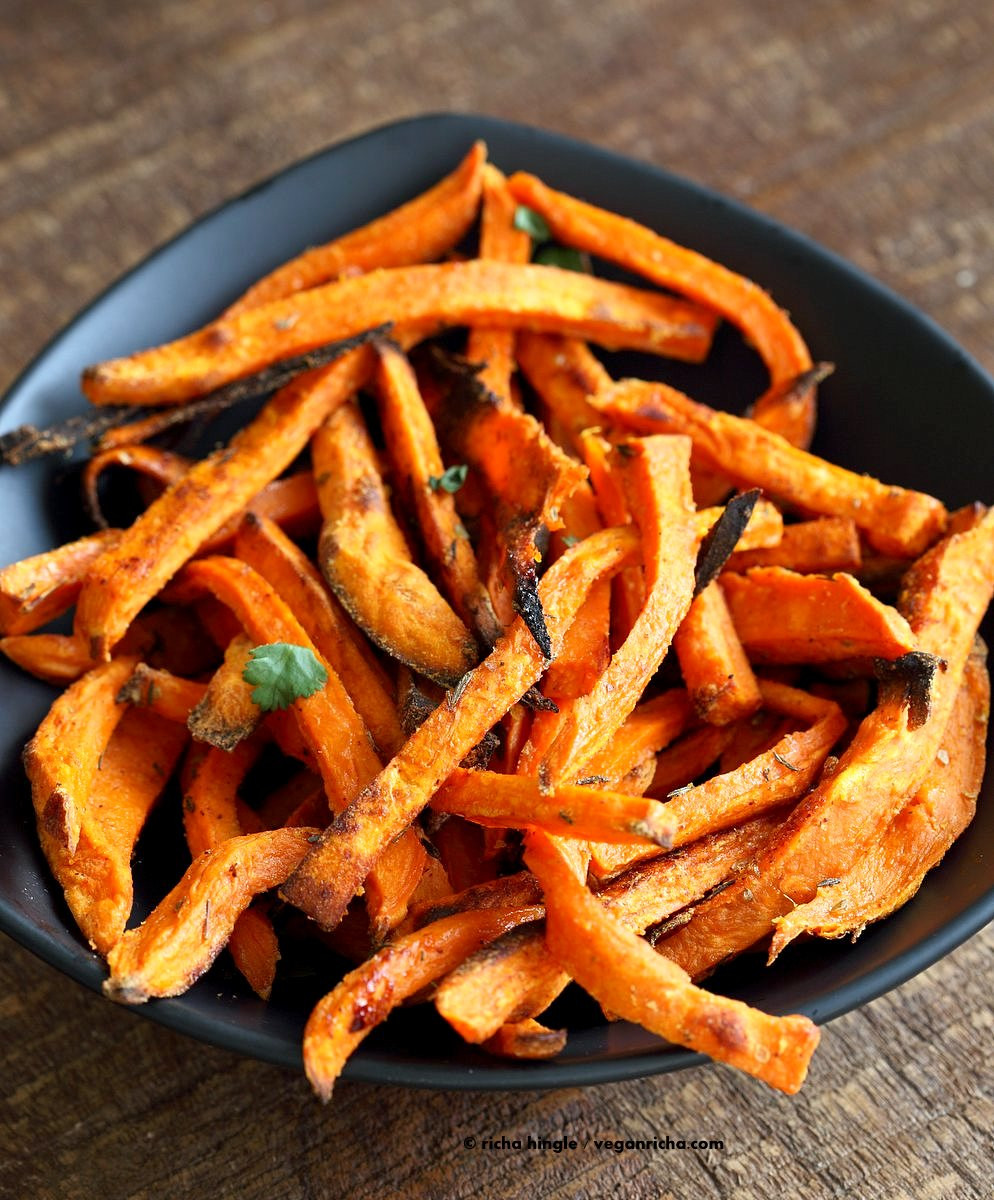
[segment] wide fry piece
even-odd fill
[[[962,685],[940,747],[920,789],[844,878],[820,884],[814,898],[776,919],[769,955],[771,963],[793,939],[805,932],[824,938],[857,937],[868,924],[890,914],[914,896],[928,871],[933,868],[972,819],[984,772],[990,685],[985,664],[986,653],[983,647],[967,661]]]
[[[479,324],[575,334],[611,347],[639,349],[700,362],[709,349],[716,320],[707,309],[663,295],[552,267],[471,260],[382,270],[328,284],[217,321],[174,342],[85,369],[82,390],[94,404],[176,404],[238,380],[280,360],[392,323],[395,328],[427,334],[450,325]]]
[[[53,703],[24,752],[24,764],[31,785],[32,799],[39,827],[56,843],[72,854],[76,851],[80,834],[81,814],[100,766],[100,758],[126,709],[117,703],[117,693],[135,667],[137,659],[125,657],[94,668],[64,691]]]
[[[546,902],[546,942],[553,957],[608,1010],[638,1023],[663,1037],[739,1068],[788,1094],[796,1093],[803,1082],[809,1061],[820,1037],[817,1027],[804,1016],[771,1017],[735,1000],[707,993],[692,984],[687,974],[614,919],[578,877],[572,857],[559,840],[533,829],[526,840],[526,861],[542,884]]]
[[[436,921],[389,944],[346,976],[313,1010],[305,1029],[303,1047],[305,1070],[313,1088],[326,1102],[349,1055],[362,1040],[398,1004],[449,971],[483,945],[520,924],[537,919],[543,913],[539,905],[506,910],[467,911]]]
[[[255,569],[283,597],[319,650],[340,678],[381,753],[392,754],[404,740],[389,680],[360,633],[328,590],[320,573],[303,552],[271,521],[257,514],[248,514],[239,525],[236,540],[236,555]]]
[[[109,953],[110,976],[102,987],[109,998],[136,1005],[151,998],[182,994],[208,969],[229,938],[235,922],[255,896],[281,884],[305,854],[313,828],[282,829],[234,837],[196,858],[181,879],[139,927],[126,932]]]
[[[91,566],[77,604],[75,631],[96,659],[106,658],[138,612],[225,521],[241,511],[263,486],[281,473],[306,446],[308,439],[327,414],[345,401],[365,379],[372,365],[371,352],[364,347],[328,367],[301,376],[275,395],[250,424],[238,432],[227,447],[196,463],[177,484],[167,489],[122,535],[117,544],[106,550]]]
[[[341,406],[316,433],[312,449],[324,521],[319,547],[320,568],[343,607],[373,642],[417,671],[450,686],[480,659],[474,638],[423,570],[414,563],[407,542],[390,508],[388,496],[379,472],[375,449],[356,404]]]
[[[821,663],[860,657],[896,658],[916,648],[916,640],[906,620],[895,610],[879,601],[849,574],[837,573],[830,577],[801,575],[780,567],[757,567],[742,575],[724,573],[720,583],[734,627],[749,658],[755,662],[782,663]]]
[[[485,143],[477,141],[454,171],[425,192],[383,216],[322,246],[310,248],[253,284],[224,314],[230,317],[262,304],[332,280],[345,272],[367,271],[434,260],[457,244],[470,227],[478,207],[486,157]]]
[[[592,691],[576,701],[567,713],[556,738],[543,759],[539,771],[549,784],[576,774],[606,744],[628,716],[664,656],[675,631],[691,603],[695,545],[689,475],[690,442],[680,438],[656,437],[632,441],[624,477],[642,538],[646,602],[631,631]]]
[[[18,561],[0,570],[0,633],[7,635],[21,635],[29,633],[64,613],[75,603],[87,569],[120,536],[118,530],[102,530],[43,553]]]
[[[495,723],[538,680],[546,660],[520,617],[486,660],[465,677],[456,692],[430,714],[381,773],[327,829],[302,866],[284,887],[283,895],[327,929],[336,926],[365,874],[390,842],[411,823],[441,783]],[[623,566],[635,552],[637,541],[632,530],[609,530],[589,538],[562,556],[548,571],[538,588],[554,652],[560,643],[564,631],[582,603],[590,586],[599,578]]]
[[[870,477],[853,473],[797,448],[783,438],[746,419],[700,405],[667,385],[626,379],[596,397],[596,407],[623,426],[646,434],[663,430],[692,437],[695,451],[707,464],[725,472],[742,486],[757,486],[811,513],[850,518],[876,549],[885,554],[909,558],[924,551],[943,531],[947,517],[945,506],[931,496],[882,483]]]
[[[919,725],[910,721],[904,689],[896,685],[883,688],[877,707],[864,719],[834,772],[809,794],[784,825],[775,842],[758,860],[758,875],[749,880],[749,900],[742,900],[743,885],[735,884],[702,906],[689,924],[661,943],[661,950],[698,977],[732,954],[752,945],[771,932],[773,921],[795,906],[812,900],[824,879],[844,877],[922,783],[942,743],[976,631],[994,589],[994,509],[969,531],[946,537],[908,571],[899,607],[908,620],[923,652],[943,657],[947,665],[932,680],[928,718]]]
[[[134,899],[130,857],[148,814],[171,775],[187,738],[183,728],[152,713],[133,709],[125,713],[111,735],[85,802],[79,808],[79,834],[74,853],[69,851],[63,839],[51,835],[44,824],[39,825],[40,841],[52,872],[64,891],[66,902],[89,945],[105,957],[124,932]]]
[[[475,631],[484,645],[492,648],[501,632],[488,594],[482,582],[475,554],[460,520],[453,495],[438,485],[445,471],[433,424],[423,401],[413,369],[402,350],[386,342],[378,347],[379,363],[376,378],[380,417],[387,446],[407,502],[413,506],[424,549],[449,601],[467,625]]]

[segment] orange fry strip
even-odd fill
[[[777,918],[769,955],[771,963],[795,937],[806,932],[823,938],[858,937],[867,924],[887,916],[914,896],[928,871],[936,865],[973,817],[984,771],[990,686],[985,665],[985,649],[968,660],[962,685],[948,725],[932,765],[917,793],[843,879],[821,882],[813,899]]]
[[[674,830],[662,817],[663,806],[654,801],[593,787],[560,784],[548,793],[541,792],[535,780],[522,776],[500,775],[492,772],[456,769],[429,802],[435,811],[454,813],[479,824],[501,828],[534,825],[564,836],[597,839],[609,842],[670,847]]]
[[[542,1013],[569,982],[569,976],[548,953],[541,930],[521,930],[502,938],[470,959],[441,983],[434,999],[438,1011],[465,1040],[478,1044],[494,1034],[503,1024]],[[767,814],[726,832],[710,835],[686,847],[632,867],[597,894],[599,898],[625,925],[639,935],[697,900],[724,881],[758,852],[781,822],[782,815]]]
[[[132,710],[125,712],[110,738],[84,804],[80,807],[80,831],[74,854],[69,852],[62,838],[52,836],[43,822],[39,826],[41,845],[55,877],[63,889],[69,909],[90,946],[105,957],[124,932],[133,902],[132,851],[148,814],[171,775],[187,738],[184,729],[149,712]]]
[[[328,590],[320,573],[302,551],[270,520],[250,513],[241,521],[236,538],[236,553],[260,574],[288,604],[318,649],[340,678],[381,753],[391,755],[404,740],[390,682],[360,633]]]
[[[917,647],[910,625],[895,609],[880,602],[849,574],[837,573],[830,578],[802,575],[777,567],[759,567],[743,575],[723,573],[720,583],[734,627],[749,658],[755,662],[784,663],[809,663],[837,661],[864,656],[894,659]]]
[[[726,725],[751,715],[760,707],[761,699],[759,688],[726,602],[724,593],[717,582],[713,582],[694,598],[686,617],[675,634],[673,643],[687,688],[697,715],[702,720],[713,725]]]
[[[207,690],[207,684],[182,678],[164,670],[150,667],[144,663],[138,663],[133,672],[120,689],[117,698],[118,702],[147,709],[166,719],[181,725],[187,725],[191,713],[203,700]]]
[[[227,947],[236,966],[257,996],[264,1001],[270,998],[280,954],[278,939],[269,915],[259,905],[253,905],[243,911],[236,921]]]
[[[546,660],[520,617],[488,658],[466,676],[454,692],[428,716],[377,778],[371,782],[327,830],[283,890],[284,896],[327,929],[336,926],[366,873],[393,839],[407,827],[450,773],[502,715],[539,679]],[[591,586],[599,578],[623,566],[636,551],[637,537],[627,530],[608,530],[589,538],[562,556],[549,570],[538,587],[554,652]]]
[[[120,535],[119,531],[109,529],[97,532],[43,553],[16,562],[0,570],[0,633],[7,635],[21,635],[30,633],[66,612],[75,603],[87,569],[109,547],[116,543]]]
[[[27,672],[47,682],[62,686],[76,681],[93,666],[93,660],[76,638],[70,635],[39,633],[13,635],[0,639],[0,650],[13,662]]]
[[[758,487],[812,513],[850,518],[879,552],[906,558],[919,554],[943,533],[947,515],[944,506],[931,496],[886,484],[841,468],[798,448],[750,420],[711,409],[662,384],[627,379],[597,396],[596,404],[606,415],[628,428],[644,433],[660,432],[683,433],[693,438],[695,451],[707,464],[723,471],[741,485]]]
[[[564,1049],[567,1039],[566,1029],[552,1030],[529,1017],[522,1021],[506,1024],[484,1042],[482,1048],[492,1055],[517,1059],[544,1059],[554,1057]]]
[[[312,695],[295,700],[292,706],[300,729],[313,755],[313,765],[321,775],[332,812],[344,811],[353,799],[380,771],[380,763],[365,727],[339,677],[322,659],[293,613],[261,576],[240,560],[212,556],[188,564],[183,573],[184,586],[208,589],[234,611],[249,635],[258,644],[276,640],[311,649],[328,671],[326,684]],[[384,931],[403,918],[408,900],[424,869],[426,854],[413,831],[395,830],[398,836],[382,864],[378,864],[367,884],[367,902],[374,925]],[[360,878],[349,897],[358,889]]]
[[[648,756],[653,756],[680,736],[692,721],[691,703],[684,689],[674,688],[636,706],[608,745],[588,762],[584,772],[585,776],[602,776],[609,780],[620,780],[636,767]]]
[[[505,176],[489,163],[484,169],[480,240],[478,258],[513,263],[528,263],[531,256],[531,239],[527,233],[514,228],[513,222],[517,205],[507,188]],[[514,367],[515,334],[513,330],[473,324],[469,332],[465,355],[471,362],[484,364],[480,377],[485,386],[505,404],[511,404],[511,378]]]
[[[656,759],[653,778],[646,794],[656,798],[666,798],[672,791],[691,783],[715,762],[732,737],[732,730],[726,727],[705,726],[691,731],[661,752]]]
[[[596,207],[549,188],[533,176],[517,172],[508,183],[515,198],[542,214],[556,239],[626,267],[654,283],[673,290],[711,308],[740,329],[748,342],[756,348],[770,372],[771,388],[788,383],[812,366],[807,346],[789,318],[763,289],[743,276],[661,236],[634,221]],[[812,437],[815,413],[813,387],[799,396],[790,440],[806,448]]]
[[[364,347],[326,368],[301,376],[276,394],[249,425],[237,433],[228,446],[194,465],[176,485],[167,489],[90,568],[77,607],[75,630],[96,658],[106,658],[138,612],[222,524],[239,512],[304,449],[312,433],[325,417],[348,398],[365,379],[372,364],[371,352]]]
[[[478,140],[455,170],[425,192],[383,216],[324,245],[310,248],[253,284],[224,314],[230,317],[265,303],[323,284],[344,274],[419,263],[439,258],[459,242],[470,227],[478,209],[487,147]]]
[[[186,722],[195,741],[209,744],[221,751],[232,751],[253,733],[262,718],[261,710],[252,700],[252,685],[245,681],[243,675],[245,668],[250,661],[254,643],[242,634],[231,640],[225,652],[224,661],[209,681],[203,698],[190,711]]]
[[[508,930],[541,916],[541,907],[533,906],[507,910],[468,911],[441,919],[386,946],[347,975],[313,1010],[304,1032],[303,1052],[306,1073],[318,1096],[327,1101],[348,1057],[364,1038],[397,1005],[448,972],[475,951]]]
[[[592,691],[571,706],[553,743],[542,761],[540,772],[549,784],[574,777],[608,742],[629,715],[661,661],[691,601],[695,543],[691,510],[689,467],[690,444],[686,439],[654,436],[629,443],[630,454],[622,475],[641,535],[646,601],[631,631]]]
[[[709,350],[716,319],[707,309],[666,296],[554,267],[474,260],[388,269],[324,285],[215,322],[172,343],[86,368],[82,381],[83,391],[94,404],[175,404],[203,394],[254,373],[273,363],[393,322],[394,329],[430,334],[445,326],[478,324],[574,334],[614,348],[637,349],[700,362]]]
[[[100,760],[117,725],[126,710],[117,701],[118,691],[131,674],[137,661],[134,657],[124,657],[92,669],[57,697],[24,751],[24,764],[31,785],[32,797],[39,828],[72,855],[76,851],[80,833],[82,813],[100,767]]]
[[[753,509],[748,522],[737,543],[741,551],[764,549],[779,546],[786,532],[782,515],[774,504],[760,496]],[[698,541],[702,540],[724,511],[722,506],[699,509],[694,516]],[[736,558],[740,552],[738,549],[731,558]]]
[[[479,651],[471,634],[423,570],[414,563],[408,544],[393,514],[378,465],[376,451],[356,403],[341,406],[315,434],[312,449],[324,522],[318,551],[322,572],[345,610],[375,644],[414,669],[448,686],[454,683],[479,660]]]
[[[969,531],[946,537],[907,572],[899,605],[915,633],[920,651],[944,658],[947,667],[932,679],[928,718],[912,728],[903,687],[884,687],[876,708],[864,719],[834,772],[822,781],[799,805],[758,863],[759,874],[749,881],[750,898],[744,901],[741,887],[735,884],[700,908],[691,922],[659,947],[696,977],[772,932],[773,920],[816,896],[819,883],[829,878],[844,878],[923,782],[942,743],[978,625],[994,591],[994,509]]]
[[[195,859],[182,878],[139,927],[126,932],[107,956],[111,972],[102,989],[109,998],[131,1004],[143,1003],[150,998],[178,995],[187,990],[210,966],[228,940],[236,920],[258,894],[280,885],[306,853],[313,828],[275,830],[232,838]]]
[[[588,397],[610,386],[614,381],[584,341],[522,331],[518,336],[516,350],[519,364],[529,382],[538,394],[544,408],[545,425],[558,427],[563,433],[567,448],[581,457],[580,436],[586,429],[603,425],[603,416],[588,403]]]
[[[526,861],[542,884],[546,902],[546,941],[551,954],[578,983],[610,1011],[638,1023],[662,1037],[739,1068],[788,1094],[795,1094],[805,1079],[808,1063],[820,1037],[817,1027],[805,1016],[771,1017],[735,1000],[704,992],[692,984],[687,974],[614,919],[578,877],[574,855],[558,840],[533,828],[526,839]]]
[[[857,528],[850,518],[824,517],[783,527],[782,538],[775,544],[765,548],[746,545],[746,538],[740,539],[739,548],[727,560],[725,571],[741,573],[755,567],[781,567],[803,573],[843,571],[858,572],[862,565],[862,555]]]
[[[432,421],[424,404],[413,369],[403,351],[388,342],[378,346],[379,362],[376,378],[380,417],[387,448],[406,500],[413,508],[426,554],[450,604],[486,647],[494,645],[501,631],[488,594],[482,581],[474,552],[458,514],[453,494],[440,485],[445,469]]]

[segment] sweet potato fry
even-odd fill
[[[106,528],[108,523],[104,518],[99,496],[99,484],[104,471],[113,466],[130,468],[143,479],[152,481],[165,487],[174,484],[180,480],[192,464],[192,460],[157,447],[135,444],[107,449],[92,456],[84,465],[81,476],[81,484],[85,503],[90,516],[99,527]]]
[[[531,1018],[527,1018],[522,1021],[506,1024],[483,1043],[483,1049],[497,1056],[518,1059],[544,1059],[557,1056],[566,1045],[567,1034],[565,1029],[556,1030],[548,1028]]]
[[[610,386],[613,381],[604,367],[582,340],[522,332],[518,334],[516,351],[519,365],[543,404],[545,424],[562,429],[566,448],[581,457],[580,436],[586,429],[602,425],[603,417],[588,401],[588,397]]]
[[[63,889],[68,907],[91,947],[105,957],[124,932],[134,899],[130,857],[147,816],[172,773],[187,738],[184,729],[149,712],[134,710],[126,711],[108,741],[91,788],[79,810],[79,834],[74,853],[70,853],[64,839],[52,835],[44,823],[38,825],[42,847],[54,875]]]
[[[490,656],[461,682],[458,689],[422,723],[384,770],[328,828],[303,864],[283,888],[284,898],[298,906],[325,928],[335,927],[364,876],[390,843],[422,809],[441,783],[494,724],[538,679],[546,661],[520,618]],[[554,651],[593,582],[626,564],[638,543],[633,531],[609,530],[585,540],[558,560],[541,580],[540,594]]]
[[[689,442],[677,437],[642,438],[630,445],[631,457],[625,460],[624,482],[629,492],[629,506],[637,518],[642,541],[646,601],[630,633],[591,693],[577,700],[566,715],[561,730],[542,761],[539,775],[552,784],[580,773],[587,762],[607,744],[633,708],[667,651],[673,635],[689,606],[693,587],[694,535],[690,513]]]
[[[229,938],[236,921],[256,895],[280,885],[306,853],[313,828],[275,830],[232,838],[195,859],[182,878],[139,927],[126,932],[107,955],[111,973],[102,988],[109,998],[131,1004],[143,1003],[150,998],[177,995],[187,990],[208,969]]]
[[[203,701],[207,688],[206,684],[182,678],[164,670],[150,667],[145,663],[139,663],[120,689],[117,696],[118,703],[126,703],[138,708],[145,708],[168,720],[186,726],[192,710]]]
[[[326,1102],[348,1056],[362,1040],[397,1005],[449,971],[476,950],[512,928],[541,916],[541,907],[533,906],[507,910],[468,911],[439,920],[386,946],[346,976],[314,1009],[305,1028],[303,1048],[306,1073],[318,1095]]]
[[[394,322],[394,328],[428,334],[450,325],[478,324],[573,334],[615,348],[637,349],[700,362],[708,352],[716,321],[708,310],[670,297],[553,267],[476,261],[386,269],[324,285],[214,322],[172,343],[87,368],[82,377],[82,390],[94,404],[177,404],[250,375],[276,361]]]
[[[445,469],[432,422],[420,393],[413,369],[401,349],[385,342],[378,347],[379,361],[376,378],[381,423],[396,482],[416,517],[423,549],[448,601],[485,647],[492,647],[502,631],[482,581],[473,549],[458,514],[453,494],[440,485]]]
[[[424,262],[439,258],[459,242],[471,225],[478,207],[486,157],[486,146],[478,140],[455,170],[432,187],[389,213],[320,247],[312,247],[259,280],[225,311],[229,318],[265,303],[323,284],[344,274]]]
[[[542,1013],[569,982],[569,976],[548,953],[541,929],[513,931],[468,960],[440,984],[435,997],[436,1010],[468,1041],[477,1043],[493,1035],[504,1024]],[[635,866],[609,884],[597,895],[615,916],[638,935],[694,902],[722,883],[759,851],[782,821],[781,813],[764,815],[726,832],[710,835],[689,846]]]
[[[921,724],[910,723],[905,689],[897,685],[883,687],[877,707],[864,719],[834,771],[803,800],[758,862],[758,873],[745,885],[735,884],[700,908],[691,922],[661,943],[660,949],[697,977],[736,951],[752,945],[771,932],[773,921],[796,905],[810,902],[824,879],[845,877],[922,783],[942,743],[976,631],[994,588],[994,509],[971,530],[944,538],[908,571],[899,607],[907,618],[922,651],[942,657],[948,666],[933,679],[927,720]]]
[[[711,308],[740,329],[748,342],[756,348],[770,372],[771,388],[792,382],[812,365],[806,345],[786,313],[757,284],[691,250],[670,241],[634,221],[606,211],[549,188],[533,176],[518,172],[510,178],[509,187],[518,200],[542,214],[557,240],[619,264],[661,286],[669,288]],[[810,443],[815,417],[814,390],[811,386],[798,395],[791,430],[791,441],[805,447]]]
[[[236,966],[257,996],[264,1001],[270,997],[280,956],[279,943],[270,916],[258,905],[252,905],[241,913],[233,928],[227,947]]]
[[[760,497],[753,508],[748,521],[737,543],[739,549],[732,555],[734,559],[739,552],[775,547],[781,543],[785,530],[782,514],[773,503]],[[724,511],[724,506],[700,508],[694,515],[695,526],[698,540],[702,541]]]
[[[691,703],[685,689],[674,688],[636,706],[608,745],[589,761],[585,770],[585,776],[602,776],[611,781],[619,781],[648,756],[653,756],[682,734],[691,722],[693,717]]]
[[[203,698],[190,711],[186,722],[195,741],[207,743],[221,751],[232,751],[255,731],[262,717],[261,709],[252,701],[252,685],[243,680],[243,672],[249,661],[254,643],[244,635],[237,635],[229,644],[222,664],[209,681]]]
[[[376,453],[356,404],[342,405],[317,432],[313,442],[313,453],[324,522],[319,548],[320,567],[341,604],[374,643],[414,669],[447,685],[455,684],[479,659],[479,651],[471,634],[423,570],[414,563],[406,541],[392,513],[376,459]]]
[[[513,222],[517,205],[507,188],[503,174],[489,163],[484,169],[479,258],[512,263],[527,263],[531,256],[531,240],[528,234],[515,228]],[[468,334],[466,356],[471,362],[482,364],[481,381],[504,404],[511,405],[511,378],[514,367],[515,332],[511,329],[473,325]]]
[[[758,567],[742,575],[724,573],[720,583],[734,627],[749,658],[755,662],[786,663],[813,663],[837,661],[865,656],[895,659],[917,647],[909,623],[895,610],[877,600],[849,574],[836,573],[831,578],[801,575],[779,567]]]
[[[195,464],[179,483],[166,490],[90,568],[78,601],[75,630],[96,659],[106,658],[138,612],[225,521],[241,511],[264,486],[282,472],[304,448],[313,432],[326,415],[347,399],[366,378],[372,365],[371,351],[364,347],[330,366],[299,378],[275,395],[251,423],[235,435],[228,447]]]
[[[292,706],[301,732],[311,751],[313,766],[320,772],[332,811],[345,811],[352,800],[379,772],[380,764],[367,731],[339,677],[320,658],[304,629],[273,589],[250,566],[238,560],[216,556],[189,563],[183,574],[186,587],[207,589],[233,609],[249,635],[256,643],[277,640],[311,649],[327,669],[327,682],[317,693],[294,701]],[[402,829],[367,882],[367,902],[374,925],[382,934],[403,918],[407,902],[424,869],[425,852],[413,831]],[[353,895],[362,880],[353,887]]]
[[[990,687],[985,665],[986,651],[983,647],[967,661],[962,684],[940,747],[921,787],[845,877],[821,882],[813,899],[794,908],[774,921],[775,930],[768,957],[771,963],[796,936],[806,932],[826,939],[851,935],[855,941],[867,924],[885,917],[909,900],[917,891],[925,876],[939,861],[973,817],[984,771]]]
[[[883,553],[908,558],[924,551],[943,531],[947,517],[945,508],[938,500],[924,494],[884,484],[868,476],[855,474],[799,449],[747,419],[707,408],[665,385],[628,379],[597,395],[596,404],[600,410],[626,428],[645,433],[665,431],[690,435],[697,456],[744,486],[756,486],[814,514],[849,517],[865,535],[870,544]]]
[[[502,828],[534,825],[564,836],[597,839],[608,842],[670,848],[674,830],[662,818],[662,807],[658,802],[594,787],[559,784],[548,794],[540,791],[535,780],[520,776],[508,776],[486,771],[456,769],[429,802],[435,811],[453,813],[479,824]]]
[[[76,681],[93,666],[93,660],[78,639],[70,635],[41,633],[13,635],[0,639],[0,651],[13,662],[27,672],[45,681],[58,685],[64,685]]]
[[[320,573],[306,556],[272,521],[251,513],[243,519],[238,529],[236,543],[237,556],[247,562],[283,597],[319,650],[341,680],[382,754],[391,755],[402,743],[403,738],[390,683],[372,651],[327,588]]]
[[[712,582],[694,598],[689,610],[674,637],[673,644],[695,712],[701,720],[714,725],[726,725],[753,714],[762,704],[761,694],[721,588],[717,582]]]
[[[780,567],[803,573],[844,571],[858,573],[862,565],[862,554],[857,528],[850,518],[823,517],[815,520],[801,522],[783,527],[782,537],[776,544],[765,548],[741,546],[729,559],[725,569],[730,572],[741,573],[756,567]]]
[[[735,1000],[707,993],[693,985],[686,973],[617,921],[585,886],[561,840],[532,829],[526,839],[526,861],[542,884],[546,902],[546,942],[552,955],[582,987],[614,1013],[637,1022],[670,1041],[695,1049],[739,1068],[790,1095],[796,1092],[803,1082],[811,1055],[820,1039],[817,1027],[805,1016],[771,1017]]]
[[[732,729],[713,726],[705,726],[690,732],[665,749],[656,757],[653,778],[645,794],[658,798],[665,798],[675,790],[690,784],[716,761],[732,737]]]
[[[21,635],[30,633],[66,612],[75,603],[87,569],[109,547],[115,544],[120,535],[118,530],[105,529],[45,552],[19,561],[0,570],[0,633],[7,635]]]
[[[117,692],[135,668],[137,660],[132,657],[123,657],[95,667],[66,689],[53,703],[24,752],[24,764],[31,785],[32,797],[39,828],[71,855],[75,853],[80,835],[81,815],[100,767],[100,760],[117,725],[126,710],[117,703]]]

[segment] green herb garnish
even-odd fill
[[[468,467],[465,463],[449,467],[439,476],[429,475],[428,484],[433,493],[442,490],[451,494],[458,492],[465,482],[468,474]]]
[[[273,643],[254,647],[251,651],[252,658],[241,673],[246,682],[255,685],[250,699],[265,712],[286,708],[296,699],[310,697],[327,683],[327,672],[310,648],[284,643]]]
[[[539,213],[525,205],[517,205],[513,219],[513,229],[526,233],[536,242],[544,242],[550,240],[551,232],[546,221]]]
[[[541,246],[536,252],[533,261],[537,263],[588,274],[592,274],[592,265],[589,255],[570,247],[549,244]]]

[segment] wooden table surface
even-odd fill
[[[540,124],[661,164],[739,198],[849,257],[933,316],[988,368],[994,366],[994,7],[982,0],[901,0],[725,3],[721,0],[469,1],[271,0],[242,5],[92,0],[4,0],[0,41],[0,385],[5,385],[52,333],[98,290],[199,214],[302,155],[388,119],[440,109],[484,112]],[[789,1101],[720,1066],[662,1078],[545,1093],[425,1093],[342,1082],[329,1109],[316,1103],[303,1078],[183,1039],[81,990],[5,938],[0,941],[0,1197],[54,1198],[409,1196],[854,1197],[989,1197],[994,1101],[990,972],[994,930],[986,930],[919,978],[828,1027],[802,1095]],[[540,1152],[467,1150],[463,1138],[557,1136],[721,1138],[721,1151]]]

